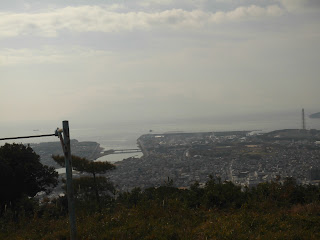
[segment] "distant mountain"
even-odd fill
[[[320,112],[315,113],[308,116],[311,118],[320,118]]]

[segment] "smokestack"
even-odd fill
[[[304,108],[302,108],[302,129],[305,130],[306,130],[305,121],[305,117]]]

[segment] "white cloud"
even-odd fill
[[[132,8],[127,6],[86,6],[55,8],[45,11],[25,10],[25,13],[0,12],[0,37],[17,37],[17,39],[1,39],[0,57],[1,83],[1,103],[8,120],[25,118],[29,113],[30,119],[44,117],[65,118],[66,112],[58,111],[59,117],[54,109],[62,109],[65,102],[70,102],[70,110],[82,118],[119,119],[123,116],[127,119],[134,117],[149,115],[159,116],[179,112],[187,114],[204,113],[224,108],[228,111],[241,111],[245,108],[265,109],[294,107],[303,103],[315,106],[319,99],[316,92],[319,87],[319,69],[317,65],[319,58],[319,25],[317,19],[309,21],[308,15],[291,14],[278,0],[227,0],[212,12],[214,3],[207,8],[190,7],[192,0],[187,0],[188,8],[180,1],[165,1],[167,5],[160,6],[160,2],[156,0],[159,6],[146,8],[140,7]],[[91,32],[119,32],[122,34],[81,34]],[[32,107],[26,109],[25,102]],[[94,117],[87,113],[91,111]],[[42,36],[48,38],[36,38]]]
[[[240,7],[232,11],[211,13],[200,10],[196,10],[188,11],[180,9],[174,9],[158,12],[115,12],[107,8],[96,6],[65,7],[48,12],[34,13],[12,13],[4,12],[0,13],[1,22],[0,23],[0,38],[28,35],[33,35],[45,37],[54,37],[58,36],[60,31],[81,32],[116,32],[140,30],[147,30],[159,27],[171,28],[175,29],[180,28],[198,28],[227,21],[249,20],[253,18],[272,17],[282,15],[283,11],[279,6],[274,5],[263,8],[258,6],[253,5],[248,7]],[[119,9],[122,6],[114,6]]]
[[[142,1],[138,3],[140,5],[145,7],[149,7],[156,4],[157,5],[171,5],[173,2],[173,0],[145,0],[147,1]]]
[[[281,16],[284,12],[280,7],[276,5],[272,5],[265,8],[254,5],[252,5],[248,7],[239,7],[232,11],[226,12],[218,12],[212,15],[211,18],[212,22],[219,23],[219,22],[230,21],[245,20],[254,18],[269,17]]]
[[[208,2],[208,0],[144,0],[142,1],[137,1],[137,4],[145,8],[149,8],[153,9],[161,7],[181,8],[183,9],[188,8],[199,8],[203,7],[206,2]]]

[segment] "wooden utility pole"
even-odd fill
[[[63,129],[61,130],[57,129],[56,133],[60,139],[65,158],[66,173],[67,181],[67,188],[68,208],[69,214],[70,230],[70,234],[71,240],[76,240],[77,238],[77,234],[76,221],[75,212],[74,197],[72,179],[72,160],[70,142],[69,125],[68,121],[63,121]],[[63,132],[63,137],[61,133],[61,132]]]
[[[64,154],[65,158],[66,173],[67,179],[67,190],[68,206],[69,216],[70,228],[70,232],[71,240],[77,240],[77,236],[76,221],[75,212],[74,197],[72,179],[72,162],[70,142],[69,125],[68,121],[64,121],[62,122],[63,126],[63,129],[57,129],[54,134],[37,135],[33,136],[12,137],[4,138],[0,138],[0,142],[2,140],[25,139],[23,138],[35,138],[42,137],[57,136],[59,137]],[[63,137],[62,135],[63,132]]]

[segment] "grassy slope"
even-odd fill
[[[165,207],[156,205],[152,206],[140,206],[132,208],[127,208],[120,206],[112,212],[108,212],[78,217],[78,231],[79,239],[114,239],[118,240],[141,239],[233,239],[296,239],[294,240],[303,239],[309,240],[316,239],[320,239],[320,205],[312,204],[304,206],[296,205],[289,209],[285,210],[270,208],[269,210],[263,209],[249,209],[245,207],[235,210],[218,210],[190,209],[179,206],[177,202],[173,201],[168,203]],[[56,219],[56,220],[45,218],[33,218],[35,219],[20,222],[20,224],[9,224],[0,232],[0,239],[6,240],[27,239],[37,240],[38,239],[69,239],[68,223],[67,218]]]

